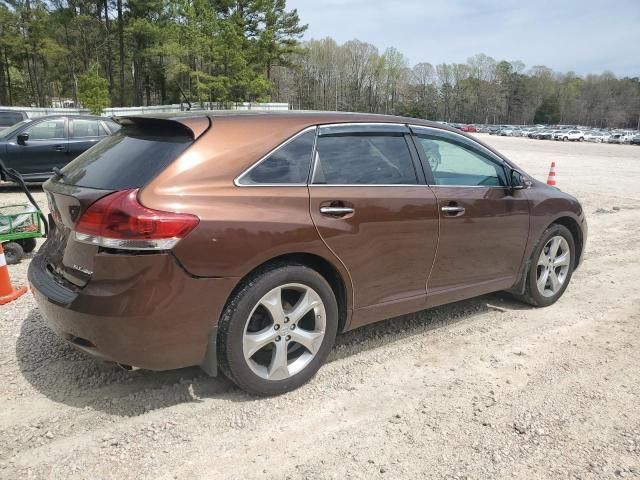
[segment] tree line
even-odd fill
[[[602,127],[638,127],[640,123],[640,78],[619,78],[610,72],[581,76],[574,73],[557,73],[544,66],[527,67],[520,61],[500,61],[480,53],[466,62],[434,65],[424,62],[411,66],[404,54],[392,47],[380,52],[374,45],[354,39],[341,45],[330,38],[303,42],[301,38],[307,27],[301,23],[296,9],[287,9],[286,0],[0,0],[0,105],[49,106],[54,98],[68,98],[95,111],[108,106],[134,106],[177,103],[189,98],[192,102],[212,102],[221,106],[231,102],[282,101],[297,109],[336,110],[397,114],[455,122],[524,124],[537,123],[581,124]]]
[[[411,67],[406,57],[394,47],[381,52],[373,45],[356,39],[340,45],[330,38],[305,42],[302,51],[295,58],[295,68],[279,68],[272,78],[275,97],[289,102],[297,109],[343,110],[394,114],[464,123],[523,124],[539,123],[588,125],[598,127],[623,127],[640,128],[640,78],[619,78],[610,72],[580,76],[574,73],[557,73],[544,66],[533,66],[527,70],[521,61],[499,61],[482,53],[473,56],[465,63],[439,64],[419,63]]]
[[[296,10],[287,10],[285,0],[0,0],[0,104],[48,106],[52,98],[71,98],[74,102],[95,101],[95,94],[101,95],[97,106],[133,106],[174,103],[185,97],[197,102],[226,102],[267,100],[271,93],[271,72],[273,65],[287,66],[300,47],[299,38],[307,27],[300,23]]]

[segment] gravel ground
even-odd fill
[[[277,398],[257,399],[242,393],[222,377],[209,379],[196,368],[160,373],[141,371],[131,373],[99,365],[56,338],[45,325],[29,294],[0,309],[0,478],[172,479],[193,478],[327,478],[640,478],[640,241],[640,148],[631,146],[566,143],[480,135],[538,178],[546,179],[550,161],[556,160],[558,185],[581,199],[589,217],[590,236],[583,265],[563,298],[551,308],[532,309],[498,293],[376,324],[341,336],[327,366],[305,387]],[[15,284],[24,283],[28,259],[9,269]],[[22,199],[15,189],[0,186],[0,204]],[[44,204],[41,190],[36,196]]]

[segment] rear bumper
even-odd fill
[[[210,374],[215,374],[215,333],[221,311],[237,280],[232,278],[193,278],[182,269],[171,254],[163,253],[148,255],[118,255],[101,253],[95,256],[93,277],[83,289],[60,283],[47,269],[45,255],[37,254],[29,266],[28,277],[37,303],[49,326],[60,336],[76,347],[100,359],[152,370],[165,370],[200,365]]]

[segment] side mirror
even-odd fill
[[[29,138],[29,134],[25,132],[23,133],[18,134],[17,139],[17,143],[20,145],[26,145],[26,143]]]
[[[521,190],[531,188],[533,184],[531,180],[520,172],[516,170],[511,170],[511,188],[514,190]]]

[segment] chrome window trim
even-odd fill
[[[309,184],[309,187],[365,187],[369,188],[382,187],[430,187],[429,185],[423,184]]]
[[[241,183],[243,177],[249,173],[261,163],[278,150],[282,148],[300,136],[310,131],[317,130],[318,126],[314,125],[315,126],[308,127],[298,132],[282,143],[278,145],[238,175],[234,180],[234,185],[238,187],[294,187],[307,186],[308,182],[302,183],[274,183],[246,184]],[[312,148],[311,155],[315,155],[315,137],[314,139],[314,144]],[[315,136],[317,138],[317,131]],[[313,162],[313,157],[311,161]]]

